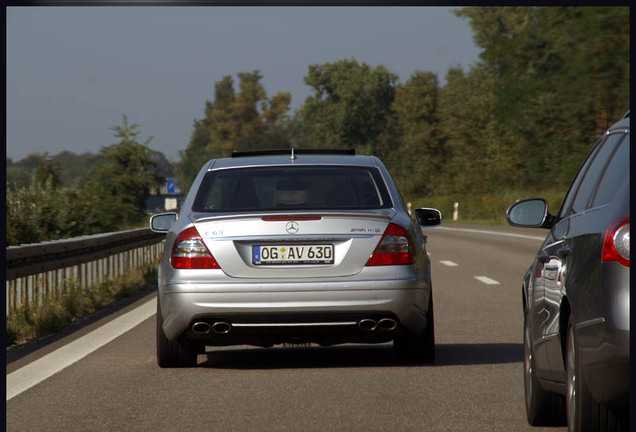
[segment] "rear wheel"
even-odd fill
[[[581,373],[581,369],[577,354],[577,347],[575,333],[571,323],[568,328],[566,351],[567,383],[567,391],[566,395],[567,405],[568,432],[585,432],[590,431],[609,432],[628,431],[629,416],[626,412],[619,415],[594,400]]]
[[[399,360],[405,362],[417,362],[432,363],[435,358],[435,343],[434,320],[432,292],[429,301],[429,306],[427,314],[427,324],[425,332],[420,335],[414,335],[409,332],[399,336],[394,339],[394,352]]]
[[[524,319],[524,382],[526,409],[528,423],[534,426],[561,426],[566,424],[565,407],[565,399],[563,396],[544,390],[537,377],[534,362],[531,340],[530,321],[527,312]]]
[[[159,305],[159,300],[157,300],[156,327],[156,353],[158,365],[163,368],[186,367],[196,366],[197,362],[197,352],[183,347],[177,342],[170,341],[165,335],[162,328],[163,320]]]

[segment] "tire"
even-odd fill
[[[605,432],[629,431],[629,413],[616,413],[595,401],[592,396],[582,375],[581,366],[579,362],[575,332],[570,322],[568,329],[566,351],[567,387],[567,394],[566,392],[568,428],[568,432],[586,432],[590,431]]]
[[[432,363],[435,358],[435,341],[434,320],[432,292],[429,301],[429,306],[427,314],[427,325],[423,334],[419,335],[414,335],[408,332],[395,338],[393,344],[395,354],[399,361],[410,363]]]
[[[524,343],[524,388],[527,420],[530,425],[535,426],[565,426],[567,418],[566,415],[565,398],[561,395],[546,391],[541,385],[538,379],[535,368],[531,340],[530,322],[527,311],[524,317],[524,333],[523,337]]]
[[[165,335],[162,328],[163,320],[159,305],[159,300],[157,300],[156,327],[156,350],[157,364],[162,368],[192,367],[197,365],[197,352],[183,347],[180,343],[170,341]]]

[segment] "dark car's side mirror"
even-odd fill
[[[415,218],[419,225],[424,226],[430,226],[439,225],[442,219],[442,215],[440,211],[436,209],[430,208],[419,208],[415,210]]]
[[[163,233],[168,232],[178,217],[177,213],[169,212],[171,213],[164,213],[153,215],[150,219],[150,227],[152,231],[157,232],[161,232]]]
[[[510,206],[506,212],[506,219],[510,225],[524,227],[537,227],[550,228],[554,222],[554,216],[550,215],[548,211],[548,203],[543,199],[534,198],[520,201]]]

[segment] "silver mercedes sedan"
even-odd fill
[[[157,360],[160,367],[184,367],[197,365],[197,354],[205,352],[206,346],[249,345],[267,347],[284,343],[293,344],[392,343],[399,361],[433,362],[435,354],[434,319],[430,264],[421,227],[441,223],[441,212],[428,208],[415,209],[412,218],[395,184],[384,165],[377,157],[357,155],[352,151],[322,150],[286,151],[233,152],[232,157],[211,160],[204,165],[192,185],[179,214],[163,213],[150,217],[152,231],[166,232],[165,250],[158,269]]]

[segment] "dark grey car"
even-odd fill
[[[629,180],[630,128],[629,113],[602,136],[583,164],[569,189],[558,215],[550,215],[545,199],[531,199],[515,203],[507,211],[508,222],[514,226],[541,227],[551,229],[523,281],[525,394],[528,422],[533,425],[558,425],[567,422],[569,431],[586,431],[629,430],[629,417],[630,251],[630,184]]]

